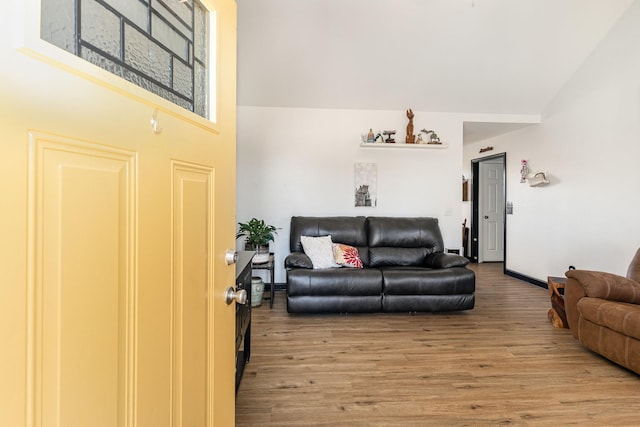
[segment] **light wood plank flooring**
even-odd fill
[[[266,303],[253,310],[252,355],[237,395],[236,426],[476,426],[519,425],[640,426],[640,377],[583,348],[567,330],[553,328],[546,316],[549,305],[548,293],[545,289],[502,275],[502,264],[482,264],[471,266],[477,273],[476,306],[471,312],[444,314],[287,315],[284,293],[278,291],[273,309]]]

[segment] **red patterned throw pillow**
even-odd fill
[[[346,267],[357,268],[364,268],[358,252],[357,248],[345,244],[333,243],[333,252],[336,264]]]

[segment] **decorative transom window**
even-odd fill
[[[139,86],[205,118],[209,117],[208,56],[210,39],[209,32],[209,12],[198,0],[42,0],[41,25],[41,38]]]

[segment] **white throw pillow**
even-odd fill
[[[331,235],[319,237],[301,236],[300,239],[302,245],[305,253],[311,259],[314,269],[318,269],[335,268],[339,266],[335,262],[333,253]]]

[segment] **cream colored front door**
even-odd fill
[[[234,0],[202,0],[214,12],[217,42],[216,118],[209,122],[38,39],[38,0],[14,0],[0,16],[0,215],[0,426],[186,426],[234,426],[234,305],[224,303],[224,289],[234,283],[234,267],[223,262],[226,249],[235,247],[235,109],[236,13]]]

